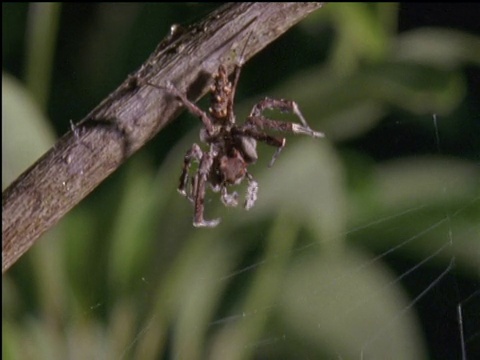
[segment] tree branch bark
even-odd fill
[[[246,61],[314,10],[321,7],[323,3],[230,3],[219,8],[202,21],[185,29],[173,26],[171,34],[162,41],[146,62],[70,131],[60,138],[54,146],[5,190],[2,195],[2,274],[19,259],[44,232],[57,223],[66,213],[86,196],[128,158],[161,130],[165,125],[176,117],[181,109],[181,104],[166,92],[147,84],[147,82],[162,85],[170,80],[191,99],[197,99],[206,93],[212,75],[221,63],[232,69],[241,52]]]

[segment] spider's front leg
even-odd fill
[[[325,137],[323,133],[312,130],[306,121],[303,115],[300,111],[298,105],[295,101],[282,99],[273,99],[267,97],[254,106],[247,121],[261,128],[269,128],[269,129],[287,132],[291,132],[295,134],[301,134],[311,136],[315,138]],[[279,110],[282,112],[291,112],[297,116],[300,120],[302,125],[294,123],[268,119],[262,115],[262,112],[267,109],[272,110]]]
[[[301,134],[310,136],[314,138],[324,137],[323,133],[312,130],[306,121],[303,115],[300,111],[296,102],[290,100],[280,99],[273,99],[267,97],[256,105],[253,108],[245,124],[243,132],[251,134],[249,135],[258,140],[277,147],[277,151],[275,152],[269,165],[272,166],[274,162],[284,147],[286,142],[285,137],[281,140],[266,134],[258,130],[269,129],[284,132],[290,132],[296,134]],[[262,112],[267,109],[272,110],[279,110],[282,112],[291,112],[299,118],[302,124],[270,119],[262,115]]]
[[[204,219],[204,205],[206,189],[209,174],[211,170],[213,163],[213,158],[212,154],[208,152],[204,152],[200,162],[199,168],[197,173],[194,178],[192,191],[194,199],[194,217],[193,226],[198,227],[213,227],[217,226],[221,219],[216,219],[208,221]]]

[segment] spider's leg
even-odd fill
[[[177,190],[181,194],[186,197],[191,201],[193,201],[192,196],[194,187],[193,183],[190,192],[187,191],[188,179],[188,173],[192,163],[194,161],[200,162],[202,158],[203,153],[200,147],[195,142],[189,150],[188,150],[184,158],[184,163],[182,168],[182,172],[180,178],[180,182]]]
[[[244,206],[246,210],[248,210],[253,207],[257,199],[258,187],[258,183],[255,181],[250,173],[247,173],[246,178],[247,176],[248,184],[247,193],[245,202]]]
[[[232,194],[228,194],[227,189],[225,185],[223,185],[221,189],[221,199],[222,203],[226,206],[236,207],[238,204],[238,200],[237,202],[238,197],[238,193],[234,191]]]
[[[242,63],[238,64],[236,64],[233,73],[233,81],[231,87],[231,92],[229,93],[227,105],[227,113],[230,119],[230,122],[234,123],[235,121],[234,114],[234,104],[235,94],[238,83],[241,70]]]
[[[235,65],[235,67],[233,73],[232,89],[228,105],[228,108],[229,114],[234,114],[234,110],[233,108],[234,104],[235,94],[239,80],[240,75],[242,66],[245,62],[245,53],[247,45],[253,32],[250,32],[248,36],[245,41],[245,45],[244,46],[241,54],[238,60]]]
[[[194,210],[194,217],[193,226],[198,227],[213,227],[217,226],[221,219],[216,219],[208,221],[204,219],[204,204],[207,180],[213,163],[213,156],[209,153],[204,153],[201,160],[198,172],[195,176],[194,183],[193,195],[195,199]]]
[[[166,90],[178,98],[189,111],[194,115],[200,118],[208,132],[210,135],[213,131],[213,125],[211,120],[205,112],[195,104],[187,98],[185,94],[184,94],[179,90],[170,81],[167,82],[165,87],[159,86],[152,83],[147,83],[150,85],[157,88]]]
[[[273,99],[267,97],[254,106],[247,121],[261,128],[267,128],[280,131],[288,131],[297,134],[303,134],[317,138],[324,137],[323,133],[312,130],[307,123],[296,102],[290,100],[280,99]],[[266,109],[274,110],[277,109],[283,112],[291,112],[297,116],[301,121],[302,125],[299,124],[269,119],[263,116],[262,112]]]

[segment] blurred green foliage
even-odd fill
[[[478,112],[473,112],[465,69],[480,65],[480,39],[473,34],[445,28],[421,28],[401,33],[397,32],[398,4],[331,4],[316,12],[245,65],[241,77],[237,110],[242,117],[264,95],[296,99],[312,128],[326,132],[328,139],[316,140],[305,137],[288,137],[288,145],[273,168],[266,168],[273,149],[259,144],[260,161],[250,170],[260,184],[258,205],[250,211],[223,208],[215,195],[210,193],[206,217],[223,217],[217,229],[193,229],[191,205],[175,191],[184,152],[198,138],[199,122],[187,114],[172,124],[63,219],[2,277],[2,349],[4,359],[146,359],[335,358],[427,358],[438,344],[425,331],[424,314],[413,311],[414,299],[444,272],[454,273],[456,284],[479,280],[480,175],[478,145]],[[69,120],[78,121],[145,60],[173,23],[189,24],[209,13],[217,4],[13,4],[2,4],[2,185],[3,189],[54,143],[54,138],[68,130]],[[410,269],[419,286],[408,285],[401,274]]]

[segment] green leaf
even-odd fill
[[[327,253],[304,256],[288,272],[283,293],[280,297],[281,315],[289,330],[288,336],[296,338],[310,348],[325,351],[330,354],[329,358],[343,358],[348,359],[359,358],[374,359],[389,358],[395,353],[395,358],[416,359],[426,358],[426,350],[423,346],[420,327],[413,311],[409,311],[409,301],[407,296],[398,285],[398,277],[380,264],[371,261],[357,250],[337,254]]]
[[[8,185],[25,170],[31,165],[45,152],[53,145],[55,139],[55,135],[48,121],[40,110],[37,104],[26,90],[25,87],[14,78],[8,74],[2,72],[2,190]]]
[[[402,34],[398,36],[393,55],[395,59],[402,61],[415,62],[421,64],[439,67],[446,69],[450,69],[468,64],[480,65],[480,37],[460,31],[438,28],[420,28]]]

